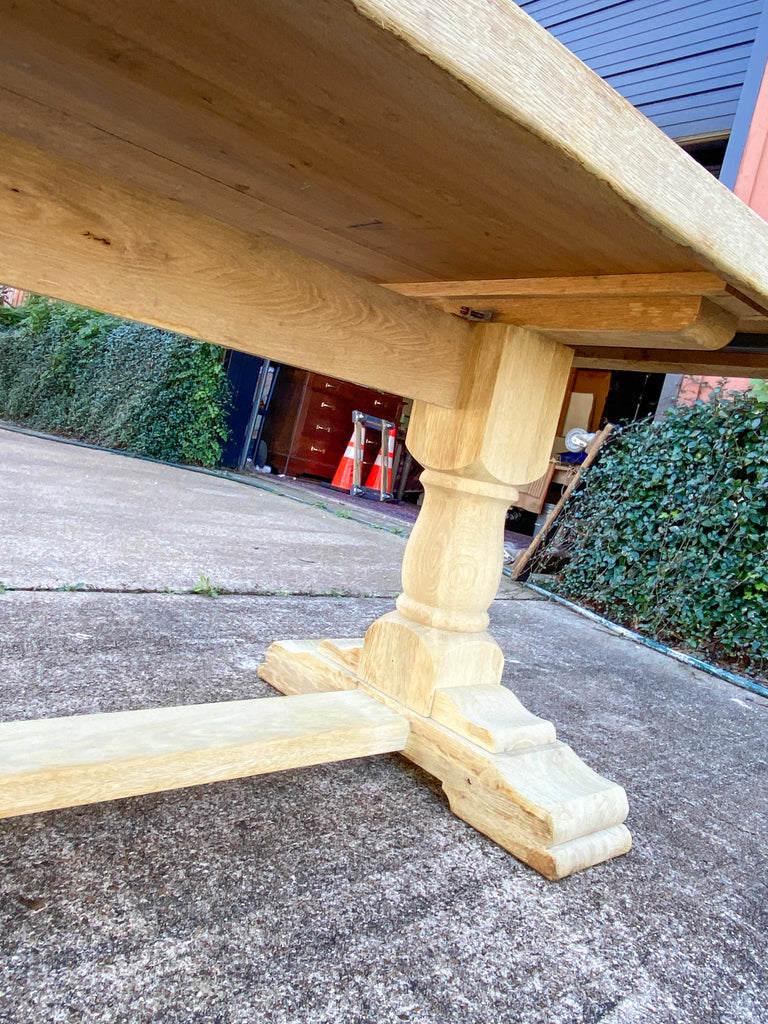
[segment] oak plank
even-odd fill
[[[698,350],[694,351],[672,350],[660,348],[599,347],[579,344],[574,351],[574,367],[581,369],[630,370],[646,373],[674,373],[732,377],[768,378],[768,348],[764,351],[743,350],[727,347],[712,351]]]
[[[361,692],[351,691],[219,703],[4,723],[0,724],[0,818],[138,795],[403,749],[409,729],[407,720]]]
[[[768,310],[711,273],[644,274],[582,277],[439,282],[416,282],[386,285],[397,293],[424,300],[438,308],[462,316],[467,309],[491,313],[493,321],[534,327],[636,334],[646,332],[678,334],[687,326],[708,315],[729,315],[738,333],[768,332]],[[609,344],[612,339],[605,337],[603,343]]]
[[[258,355],[407,396],[419,396],[440,406],[454,403],[472,329],[470,325],[422,304],[304,257],[261,236],[248,234],[135,188],[131,188],[5,135],[0,137],[0,278],[15,285]]]
[[[710,271],[764,303],[768,294],[768,231],[762,222],[515,5],[497,0],[261,0],[257,2],[186,0],[105,5],[99,0],[20,0],[0,10],[0,84],[18,98],[0,111],[3,130],[233,225],[267,231],[298,251],[377,280],[401,280],[407,266],[412,280]]]
[[[726,283],[714,274],[703,272],[635,274],[570,277],[523,278],[513,279],[391,283],[387,287],[401,294],[426,299],[439,299],[458,298],[462,299],[579,296],[583,297],[683,295],[694,296],[726,294]]]
[[[580,296],[506,297],[484,300],[482,308],[493,312],[493,322],[511,324],[545,330],[588,330],[598,332],[667,332],[673,334],[692,324],[699,314],[701,299],[698,295],[630,296],[610,295],[606,297]],[[432,302],[435,307],[456,315],[463,305],[478,306],[473,296],[460,299],[439,299]]]
[[[613,278],[567,279],[569,285],[561,293],[558,278],[521,283],[520,294],[516,294],[514,282],[484,282],[486,294],[474,294],[468,289],[459,294],[443,295],[440,285],[387,286],[398,293],[420,298],[436,308],[470,320],[480,313],[496,323],[520,326],[544,332],[554,340],[566,345],[583,344],[631,347],[720,348],[727,344],[739,330],[759,324],[768,332],[768,316],[743,296],[734,295],[714,275],[682,274],[678,275],[638,275],[638,283],[633,286],[631,277]],[[599,294],[599,285],[592,282],[605,282],[606,294]],[[470,289],[472,282],[452,283]]]
[[[672,245],[688,246],[699,266],[653,268],[657,270],[704,269],[721,276],[764,307],[768,296],[768,226],[731,192],[700,167],[672,141],[517,6],[500,0],[464,0],[459,8],[452,0],[356,0],[357,7],[436,63],[499,112],[551,147],[550,157],[564,168],[562,182],[569,176],[568,199],[585,213],[584,201],[593,187],[603,192],[606,202],[601,229],[609,232],[613,227],[608,190],[620,197],[641,221]],[[581,180],[576,164],[588,174],[589,184]]]
[[[101,170],[127,142],[134,148],[123,173],[142,176],[141,184],[154,191],[155,154],[175,166],[242,192],[240,209],[254,231],[262,214],[291,248],[308,239],[305,225],[316,226],[311,254],[325,261],[348,246],[347,270],[369,273],[376,253],[382,256],[379,278],[398,259],[427,277],[466,274],[469,260],[475,277],[536,254],[544,270],[555,256],[576,266],[609,258],[623,268],[622,244],[582,217],[557,187],[540,196],[543,168],[521,180],[518,154],[528,137],[455,80],[344,0],[265,0],[245,5],[235,0],[168,0],[160,10],[149,0],[107,7],[98,0],[22,0],[0,13],[0,85],[69,122],[66,132],[56,132],[45,145]],[[673,253],[616,203],[623,238],[651,270],[665,257],[684,268],[691,260],[686,252]],[[187,181],[175,197],[218,218],[217,199]],[[97,149],[88,154],[76,141],[92,124],[102,131]],[[511,181],[522,212],[509,209]],[[17,130],[11,108],[5,130]],[[545,163],[544,146],[534,162]],[[538,242],[549,235],[546,249]]]
[[[649,317],[645,323],[640,315],[634,325],[627,319],[624,328],[612,329],[607,318],[598,327],[588,326],[576,326],[577,320],[573,318],[571,327],[542,328],[542,333],[561,344],[574,347],[589,345],[595,346],[652,347],[687,350],[710,349],[721,349],[733,340],[739,325],[737,317],[711,299],[704,297],[700,299],[688,298],[683,301],[697,302],[698,308],[687,324],[681,316],[678,326],[670,325],[671,330]]]
[[[737,333],[768,332],[768,310],[711,273],[681,273],[470,281],[398,283],[386,285],[393,291],[429,302],[439,308],[461,315],[463,308],[491,312],[495,321],[540,327],[611,329],[615,331],[679,331],[687,314],[690,319],[698,316],[692,300],[705,298],[735,318]]]

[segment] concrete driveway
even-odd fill
[[[492,628],[507,656],[505,679],[530,709],[551,719],[584,760],[628,789],[633,853],[558,883],[548,883],[449,813],[438,784],[396,754],[0,821],[0,1022],[72,1022],[220,1024],[412,1024],[540,1022],[544,1024],[658,1024],[767,1022],[768,940],[766,825],[768,814],[768,703],[612,634],[547,601],[514,601],[508,589],[492,608]],[[0,597],[0,717],[14,719],[250,697],[269,693],[255,669],[273,637],[360,635],[373,618],[391,607],[404,540],[297,502],[225,480],[0,430],[0,579],[8,589]],[[203,575],[233,593],[215,599],[184,593]]]

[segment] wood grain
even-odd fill
[[[517,7],[505,0],[256,0],[245,5],[235,0],[174,0],[105,4],[98,0],[18,0],[0,10],[0,86],[7,90],[0,117],[7,132],[241,229],[267,232],[301,253],[377,280],[479,279],[711,271],[764,303],[768,292],[768,231],[763,223]]]
[[[414,404],[406,442],[409,450],[421,464],[431,469],[454,472],[511,485],[525,484],[538,479],[546,470],[573,354],[570,349],[526,329],[491,324],[476,326],[455,409],[445,414],[438,407],[418,402]]]
[[[513,487],[493,484],[428,469],[421,474],[424,497],[421,511],[408,539],[402,565],[403,592],[397,599],[398,610],[412,621],[441,630],[471,633],[486,630],[489,622],[488,609],[498,590],[503,564],[504,525],[508,509],[518,498],[518,490]],[[404,657],[405,649],[402,642],[392,639],[392,657]]]
[[[263,237],[251,235],[187,210],[183,206],[125,186],[7,136],[0,136],[0,278],[19,286],[244,351],[403,395],[418,395],[436,404],[453,404],[472,332],[472,326],[417,302],[308,259]]]
[[[173,789],[402,749],[408,736],[408,721],[361,692],[323,693],[284,699],[276,698],[5,723],[0,724],[0,817],[5,817]]]
[[[611,231],[613,210],[605,192],[612,191],[645,225],[672,244],[689,248],[699,266],[661,269],[706,269],[730,282],[765,307],[768,302],[768,226],[650,122],[524,12],[506,0],[464,0],[459,7],[451,0],[354,0],[357,7],[455,77],[491,107],[552,148],[550,158],[571,180],[565,191],[574,208],[586,213],[585,198],[594,189],[602,191],[606,202],[599,229]],[[541,189],[546,191],[551,179],[541,181]],[[589,183],[580,179],[580,169],[588,175]],[[556,276],[570,276],[564,266]]]
[[[707,298],[697,300],[698,307],[688,323],[682,323],[675,330],[659,329],[661,325],[650,317],[640,329],[633,329],[629,321],[624,329],[618,330],[570,327],[541,330],[542,334],[561,344],[573,347],[584,345],[613,347],[619,345],[627,348],[652,346],[684,350],[719,349],[730,343],[736,333],[738,320],[735,314]],[[637,324],[644,324],[641,317]]]
[[[474,612],[465,594],[461,594],[456,608],[449,603],[431,605],[427,603],[431,595],[428,591],[420,606],[414,596],[405,601],[398,599],[398,610],[379,617],[367,630],[356,674],[357,678],[420,714],[430,715],[436,692],[440,689],[480,685],[495,685],[500,682],[504,664],[501,648],[484,628],[488,621],[485,609],[478,601],[480,611]]]
[[[447,281],[398,283],[387,284],[388,288],[401,294],[426,299],[445,299],[452,298],[471,299],[536,297],[540,298],[583,297],[602,298],[612,296],[696,296],[725,294],[726,283],[713,273],[635,274],[576,277],[554,277],[527,279]]]
[[[625,790],[591,770],[568,746],[556,740],[553,725],[527,712],[502,686],[474,687],[440,692],[432,718],[420,713],[360,680],[360,688],[410,720],[410,731],[403,754],[442,781],[452,811],[549,879],[558,879],[628,851],[632,840],[623,822],[628,811]],[[272,644],[258,674],[283,693],[301,693],[306,685],[314,692],[335,687],[337,679],[327,671],[327,657],[317,659],[311,681],[290,671],[293,640]]]
[[[675,333],[690,325],[698,316],[701,300],[699,296],[612,296],[607,297],[575,296],[518,297],[489,299],[483,302],[482,309],[493,312],[493,322],[511,324],[544,330],[572,330],[602,332],[636,332],[649,331]],[[478,304],[472,295],[458,299],[437,299],[430,304],[449,313],[459,314],[463,305],[477,308]]]
[[[551,723],[529,712],[512,692],[504,687],[485,684],[439,689],[435,694],[430,718],[493,753],[498,753],[551,743],[556,739],[555,728]]]
[[[473,342],[454,410],[445,410],[424,402],[414,402],[406,440],[409,451],[426,468],[420,479],[425,492],[422,510],[407,543],[402,568],[403,592],[397,600],[398,612],[412,623],[436,629],[435,647],[445,646],[438,656],[425,652],[418,630],[410,640],[402,625],[386,617],[369,630],[360,671],[367,678],[410,679],[413,659],[420,653],[430,665],[437,658],[438,667],[421,673],[427,681],[416,705],[429,707],[444,662],[458,669],[459,661],[451,654],[455,640],[439,633],[470,634],[484,631],[489,623],[487,610],[497,590],[503,563],[503,528],[507,509],[518,497],[517,485],[538,479],[548,465],[564,391],[569,378],[571,351],[528,330],[500,325],[475,326]],[[488,681],[470,674],[470,682]]]
[[[398,293],[420,298],[438,309],[470,319],[474,310],[490,316],[494,323],[511,324],[532,328],[563,344],[574,344],[574,338],[583,344],[629,347],[635,345],[688,349],[724,347],[739,330],[768,329],[768,316],[754,304],[728,290],[723,281],[707,274],[676,274],[574,279],[559,279],[513,282],[480,282],[480,292],[472,291],[473,282],[449,282],[445,289],[441,283],[387,286]]]
[[[768,331],[768,311],[713,274],[705,273],[672,273],[579,277],[560,277],[487,281],[421,282],[386,285],[393,291],[427,301],[436,306],[457,313],[464,307],[492,311],[497,322],[522,322],[528,311],[539,308],[552,320],[557,316],[557,325],[578,328],[579,322],[568,323],[568,312],[572,309],[578,319],[590,317],[594,328],[631,330],[632,317],[639,330],[680,330],[681,313],[692,308],[680,299],[705,298],[732,315],[740,332]],[[531,321],[528,326],[545,326]],[[537,299],[536,307],[529,304]]]

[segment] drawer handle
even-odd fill
[[[323,448],[316,447],[312,445],[310,445],[310,450],[311,452],[324,453],[325,449]]]
[[[324,388],[331,390],[338,390],[338,385],[334,384],[330,382],[326,381],[324,384]]]
[[[331,427],[329,426],[324,426],[319,424],[315,426],[316,431],[326,432],[330,433],[331,431]]]
[[[320,405],[322,409],[323,408],[327,408],[332,410],[335,409],[335,405],[333,403],[329,403],[325,401],[321,401]]]

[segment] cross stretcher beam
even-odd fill
[[[239,350],[446,406],[453,405],[472,327],[457,318],[296,253],[266,237],[247,233],[135,187],[127,186],[0,132],[0,280],[26,289],[81,304]]]
[[[720,349],[730,341],[735,333],[768,333],[768,312],[715,275],[701,273],[644,274],[560,278],[394,284],[386,286],[397,293],[421,299],[442,310],[470,319],[482,316],[497,323],[515,324],[538,329],[554,340],[575,348],[605,346],[670,350],[667,358],[673,358],[675,351]]]
[[[399,750],[405,746],[409,730],[408,720],[359,691],[283,698],[271,698],[4,723],[0,725],[0,818],[150,793]]]

